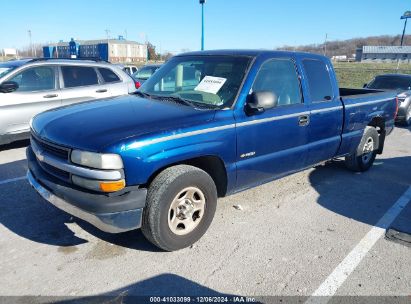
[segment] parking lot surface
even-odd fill
[[[370,171],[360,174],[347,171],[341,161],[331,162],[220,200],[214,221],[205,236],[191,248],[171,253],[160,251],[145,240],[139,230],[116,235],[106,234],[50,205],[35,193],[24,178],[26,168],[24,144],[9,146],[0,151],[0,295],[63,296],[118,295],[218,295],[222,294],[255,296],[274,295],[310,296],[322,290],[334,290],[334,295],[411,296],[411,247],[405,242],[395,242],[385,238],[386,218],[390,228],[411,234],[411,205],[410,201],[411,171],[411,128],[396,128],[386,141],[384,154],[379,156]]]

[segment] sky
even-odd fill
[[[121,34],[131,40],[143,42],[147,39],[155,45],[158,51],[177,53],[183,51],[201,49],[201,7],[198,0],[73,0],[66,1],[39,0],[1,1],[0,22],[0,48],[18,48],[29,45],[28,29],[31,30],[33,43],[57,42],[61,40],[68,41],[72,38],[84,40],[106,38],[106,30],[110,30],[109,35],[114,38]],[[205,49],[238,48],[271,49],[287,45],[293,46],[324,42],[326,33],[329,40],[339,40],[376,35],[392,35],[401,34],[404,22],[399,18],[404,12],[411,9],[411,0],[345,0],[341,1],[321,0],[207,0],[205,7]],[[411,23],[407,33],[411,33]]]

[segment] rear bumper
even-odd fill
[[[146,189],[140,189],[132,190],[122,195],[114,196],[92,193],[73,188],[66,184],[62,183],[53,177],[44,172],[38,163],[30,147],[27,150],[27,156],[29,169],[27,173],[27,178],[32,187],[47,201],[58,208],[74,216],[84,220],[103,231],[111,233],[118,233],[141,228],[143,207],[145,206],[146,194]]]

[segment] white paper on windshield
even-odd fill
[[[221,88],[223,86],[227,79],[226,78],[210,76],[205,76],[202,80],[196,87],[194,90],[208,93],[217,94],[217,93]]]

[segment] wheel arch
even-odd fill
[[[201,156],[188,159],[168,164],[158,169],[153,173],[149,177],[144,187],[148,187],[157,175],[161,172],[168,168],[178,165],[190,165],[198,168],[203,170],[210,175],[216,185],[218,196],[221,197],[225,196],[227,192],[228,180],[227,171],[224,163],[222,159],[217,156],[211,155],[207,155],[205,156]]]

